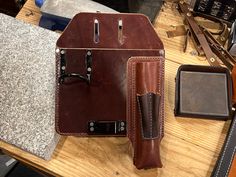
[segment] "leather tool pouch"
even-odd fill
[[[164,134],[164,58],[160,57],[132,57],[128,62],[127,74],[128,84],[127,110],[128,132],[128,136],[132,143],[134,150],[134,164],[138,169],[147,168],[162,167],[160,156],[160,143]]]
[[[79,13],[71,21],[57,42],[56,57],[57,73],[56,106],[56,129],[58,133],[65,135],[76,135],[85,136],[89,135],[110,136],[126,136],[126,100],[127,94],[126,67],[128,59],[132,56],[164,56],[163,45],[156,33],[147,17],[139,14],[113,14],[91,13]]]
[[[227,119],[231,118],[232,114],[232,83],[230,74],[227,68],[219,67],[207,66],[187,65],[183,65],[179,67],[176,78],[175,108],[175,116],[197,117],[217,119]]]

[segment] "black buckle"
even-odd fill
[[[126,135],[126,122],[124,121],[118,120],[120,121],[89,121],[88,124],[88,134],[93,135]]]
[[[60,84],[64,83],[66,77],[67,78],[74,77],[86,82],[86,83],[90,84],[91,80],[92,66],[92,54],[91,50],[88,50],[85,56],[86,75],[87,76],[84,76],[78,73],[66,73],[66,52],[63,48],[60,52],[61,57],[60,60],[60,73],[59,82]]]

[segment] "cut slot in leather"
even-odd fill
[[[159,136],[159,130],[158,132],[159,127],[158,121],[159,114],[160,96],[159,94],[149,93],[148,93],[144,95],[137,95],[138,104],[139,108],[141,121],[140,120],[141,125],[141,129],[143,138],[146,139],[150,139],[155,138]]]

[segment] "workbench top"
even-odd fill
[[[155,30],[163,42],[166,51],[165,74],[165,135],[161,144],[161,158],[164,166],[160,169],[137,170],[133,164],[133,160],[131,154],[131,146],[127,137],[119,138],[112,137],[108,138],[85,138],[69,136],[67,137],[62,137],[50,161],[46,161],[32,155],[4,142],[0,141],[0,148],[6,153],[27,164],[56,176],[68,176],[72,177],[91,176],[109,176],[136,176],[181,177],[201,177],[210,176],[220,151],[229,127],[230,122],[188,118],[178,118],[174,117],[175,76],[178,68],[181,64],[190,64],[209,65],[204,57],[200,57],[196,56],[191,42],[187,49],[186,53],[183,52],[184,36],[172,38],[167,37],[166,31],[175,29],[176,26],[183,24],[182,18],[172,3],[169,2],[164,5],[162,10],[154,23]],[[28,0],[25,5],[16,18],[20,19],[32,24],[38,25],[39,19],[41,15],[38,8],[34,4],[34,0]]]

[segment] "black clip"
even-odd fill
[[[90,50],[88,50],[86,56],[86,61],[85,65],[86,64],[87,73],[87,77],[89,84],[91,80],[92,65],[92,54]]]
[[[126,135],[126,123],[127,122],[118,120],[119,121],[89,121],[88,124],[88,134],[97,135]]]
[[[88,50],[85,56],[86,73],[86,76],[84,76],[78,73],[66,73],[66,54],[65,50],[61,50],[60,53],[61,56],[60,61],[60,75],[59,82],[60,84],[64,83],[65,79],[66,78],[70,78],[72,77],[77,78],[81,80],[86,82],[86,83],[90,84],[91,80],[92,66],[92,54],[91,50]]]

